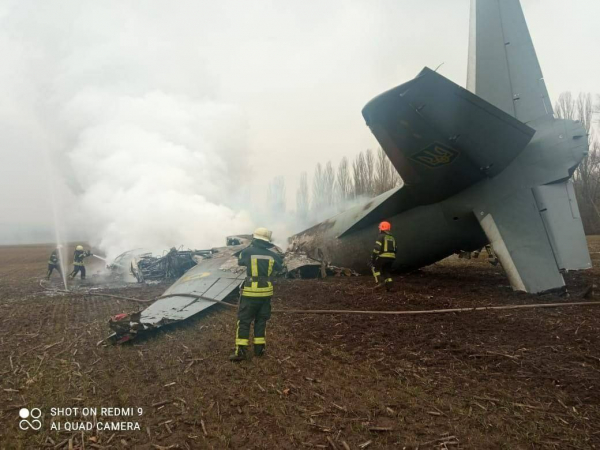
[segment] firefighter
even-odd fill
[[[235,352],[229,359],[238,362],[246,359],[249,344],[250,326],[254,321],[254,334],[253,345],[254,355],[259,357],[264,355],[266,343],[266,326],[271,314],[271,300],[273,293],[272,278],[275,272],[281,271],[283,267],[283,260],[278,254],[270,249],[274,246],[271,242],[272,232],[264,228],[257,228],[253,234],[253,239],[250,245],[241,252],[238,259],[238,265],[246,267],[246,278],[242,286],[236,330]]]
[[[62,278],[62,270],[60,264],[59,253],[62,247],[63,246],[59,245],[52,251],[48,263],[48,268],[47,275],[46,279],[49,280],[53,271],[54,270],[58,270],[57,271]]]
[[[382,286],[379,279],[383,274],[384,282],[383,284],[388,292],[392,287],[391,269],[396,257],[397,248],[395,238],[390,234],[391,228],[391,223],[384,221],[380,223],[379,228],[380,234],[375,244],[375,247],[372,253],[372,270],[378,287]]]
[[[94,255],[89,251],[85,251],[82,245],[78,245],[74,253],[73,259],[73,263],[74,267],[73,271],[70,275],[71,278],[75,278],[78,273],[81,273],[81,279],[84,280],[86,276],[86,271],[84,263],[84,258],[90,256]]]

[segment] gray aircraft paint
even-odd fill
[[[475,250],[491,242],[514,289],[537,293],[565,287],[561,271],[590,268],[591,263],[576,200],[570,179],[578,165],[588,152],[588,139],[583,126],[577,122],[554,118],[546,87],[519,0],[472,0],[468,91],[426,68],[416,78],[373,99],[363,110],[365,120],[404,181],[404,185],[290,238],[293,245],[331,263],[365,271],[377,233],[376,224],[383,219],[391,220],[400,251],[394,267],[399,270],[409,270],[430,264],[461,250]]]

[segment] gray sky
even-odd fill
[[[378,145],[361,118],[361,109],[372,97],[414,77],[425,65],[434,68],[443,63],[440,73],[463,86],[466,80],[469,0],[428,0],[218,1],[12,1],[0,0],[0,95],[0,243],[16,239],[31,229],[45,229],[52,225],[50,186],[54,187],[60,210],[82,226],[109,220],[89,204],[111,200],[116,195],[105,191],[114,185],[117,192],[130,190],[127,170],[137,163],[133,175],[145,170],[143,149],[124,158],[120,152],[99,155],[91,148],[100,141],[120,138],[135,147],[138,136],[147,148],[162,145],[150,140],[148,131],[163,128],[160,142],[185,143],[185,149],[210,148],[182,157],[173,174],[190,169],[207,177],[202,189],[211,205],[220,204],[219,191],[230,204],[232,192],[241,187],[234,210],[253,201],[263,203],[270,177],[285,175],[291,209],[297,181],[302,170],[312,174],[316,162],[337,161]],[[524,9],[552,99],[565,90],[600,93],[599,25],[600,2],[593,0],[523,0]],[[116,215],[131,196],[105,210]],[[122,133],[115,118],[134,125]],[[149,170],[156,170],[166,163],[161,156]],[[113,180],[112,164],[125,171]],[[103,234],[118,224],[107,224],[96,231]],[[185,193],[197,195],[193,188],[184,186]],[[49,182],[49,166],[53,172],[54,184]],[[149,160],[162,154],[147,152]],[[136,121],[147,113],[142,126]],[[107,175],[112,184],[102,183]],[[230,210],[223,217],[235,217]]]

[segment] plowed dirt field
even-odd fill
[[[34,246],[0,247],[0,448],[189,449],[397,448],[540,449],[600,448],[600,306],[510,310],[411,316],[274,314],[267,330],[268,356],[237,364],[229,362],[235,331],[235,312],[220,305],[183,324],[167,327],[121,346],[96,345],[109,334],[107,322],[111,315],[136,310],[141,306],[127,301],[84,295],[83,291],[101,284],[94,275],[103,262],[90,260],[87,284],[77,283],[75,293],[50,295],[40,287],[51,246]],[[453,258],[396,279],[394,293],[373,290],[373,280],[367,277],[277,281],[274,309],[415,310],[579,301],[600,274],[600,237],[589,238],[595,269],[566,275],[570,297],[528,295],[512,291],[501,268],[491,266],[484,257],[468,261]],[[152,299],[162,293],[168,285],[103,288],[106,293]],[[20,421],[19,410],[40,408],[40,430]],[[69,416],[51,408],[79,408],[78,415]],[[96,415],[81,416],[82,408],[97,408]],[[49,286],[60,289],[63,285],[56,274]],[[599,293],[588,295],[588,300],[598,300]],[[105,412],[100,408],[122,408]]]

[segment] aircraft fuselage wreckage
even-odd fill
[[[181,260],[184,264],[188,264],[188,256],[192,254],[195,265],[188,270],[153,303],[146,309],[132,313],[123,313],[111,317],[109,325],[114,334],[99,342],[122,343],[129,341],[146,332],[185,320],[227,299],[237,296],[240,285],[246,277],[246,268],[238,265],[238,253],[248,246],[252,239],[250,235],[227,236],[227,246],[208,250],[182,251],[170,250],[167,256],[171,255],[170,263],[177,259]],[[295,278],[314,278],[320,276],[324,270],[327,275],[340,276],[351,276],[356,274],[348,270],[333,266],[326,267],[319,261],[314,260],[299,252],[283,252],[274,245],[273,250],[282,254],[286,270],[280,276]],[[154,258],[142,253],[141,261],[150,261],[154,265],[165,262],[165,257]],[[134,258],[131,264],[132,273],[140,280],[140,262]],[[158,271],[167,279],[169,271],[163,269],[150,272],[153,276]]]
[[[294,247],[338,265],[364,271],[376,234],[375,224],[384,219],[391,221],[399,250],[394,269],[405,271],[429,265],[460,250],[473,251],[490,243],[503,266],[514,289],[534,293],[565,288],[562,271],[591,268],[591,263],[571,177],[588,151],[588,139],[585,129],[578,121],[555,119],[542,73],[519,0],[472,0],[471,27],[467,90],[426,67],[415,79],[382,94],[368,103],[362,112],[366,122],[404,181],[404,185],[296,235],[291,240]]]
[[[591,262],[571,178],[588,151],[588,139],[585,129],[578,121],[555,119],[544,80],[519,0],[472,0],[470,47],[467,90],[426,67],[415,79],[382,94],[367,104],[362,112],[366,122],[404,181],[403,185],[292,237],[290,241],[293,254],[311,257],[297,260],[294,265],[313,272],[330,264],[365,271],[375,239],[377,222],[391,220],[399,250],[394,269],[407,271],[428,265],[460,251],[475,251],[489,243],[502,264],[514,289],[534,293],[563,289],[565,285],[561,271],[591,268]],[[142,312],[116,316],[111,320],[112,338],[120,342],[129,340],[140,332],[183,320],[213,305],[210,300],[221,300],[235,293],[246,274],[237,265],[235,256],[248,242],[228,241],[229,247],[214,250],[164,293],[170,297],[159,300]]]

